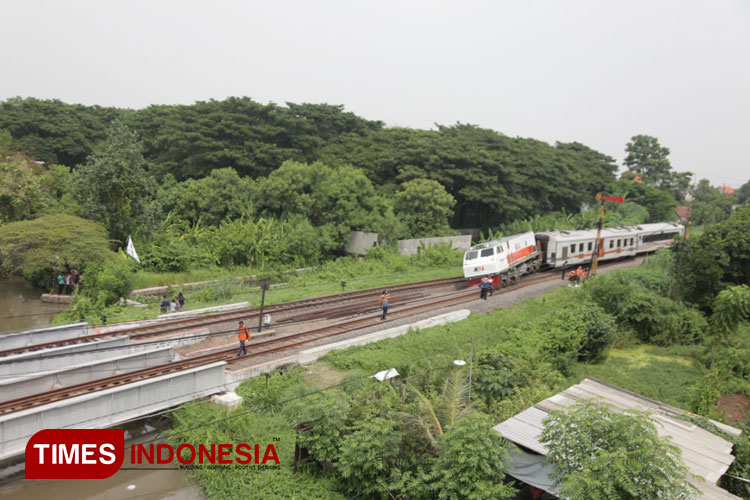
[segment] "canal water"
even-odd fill
[[[101,480],[23,480],[23,463],[0,468],[0,497],[4,499],[17,500],[41,499],[48,500],[115,500],[128,499],[151,500],[202,500],[203,497],[196,485],[190,483],[187,473],[179,470],[150,470],[146,469],[122,470],[109,478]],[[20,277],[0,278],[0,334],[49,326],[56,313],[63,310],[68,306],[41,302],[40,295],[46,291],[33,288]],[[134,434],[143,434],[131,442],[149,439],[150,433],[143,431],[138,433],[132,424],[128,424],[128,431]],[[148,424],[143,424],[144,430]]]
[[[41,295],[45,290],[36,289],[20,277],[0,278],[0,334],[5,333],[45,327],[50,325],[55,314],[65,309],[66,305],[46,303],[40,300]]]

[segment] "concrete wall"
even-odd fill
[[[172,348],[161,348],[140,353],[119,356],[43,373],[38,375],[26,376],[20,373],[18,378],[8,379],[0,379],[0,403],[60,388],[67,387],[138,370],[169,363],[173,357]]]
[[[128,348],[123,347],[129,345],[129,338],[125,336],[73,345],[54,348],[2,357],[0,359],[0,376],[15,376],[19,373],[42,372],[112,357],[117,354],[121,355],[143,351],[144,347]]]
[[[350,239],[345,251],[350,254],[364,256],[369,249],[378,245],[378,233],[374,233],[358,231],[352,231],[350,235]]]
[[[104,428],[116,425],[196,399],[223,391],[225,380],[225,362],[219,362],[183,371],[145,380],[52,403],[42,406],[0,416],[0,460],[23,454],[25,446],[31,436],[40,430],[48,428]]]
[[[413,255],[417,253],[421,243],[424,243],[425,246],[429,246],[437,244],[450,242],[454,248],[465,252],[471,245],[471,235],[462,235],[460,236],[454,236],[430,238],[424,238],[405,240],[399,240],[398,243],[399,253],[402,255]]]
[[[299,352],[298,360],[299,364],[306,364],[316,361],[318,358],[331,351],[344,349],[356,345],[363,345],[378,341],[383,339],[396,337],[404,335],[410,331],[417,331],[445,324],[462,320],[469,316],[470,311],[466,309],[462,309],[423,320],[411,324],[399,326],[381,331],[334,343],[319,346]]]
[[[0,351],[61,340],[61,339],[74,338],[87,335],[87,323],[79,323],[59,326],[4,334],[0,335]]]

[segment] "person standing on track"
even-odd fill
[[[491,289],[491,279],[487,277],[483,277],[481,281],[480,286],[480,298],[487,301],[487,297]]]
[[[386,317],[389,305],[390,297],[387,291],[384,291],[381,295],[379,304],[382,309],[382,312],[381,321],[386,319]]]
[[[243,321],[239,321],[239,328],[238,332],[239,348],[237,356],[238,357],[242,355],[248,355],[245,347],[245,341],[249,341],[251,338],[250,334],[248,330],[245,326]]]

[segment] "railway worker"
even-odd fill
[[[491,289],[491,280],[489,277],[485,277],[481,279],[480,288],[480,297],[481,299],[486,300],[489,293]]]
[[[242,355],[246,355],[247,353],[245,346],[245,342],[250,340],[251,338],[250,334],[248,330],[245,326],[243,321],[239,321],[238,337],[239,343],[239,348],[237,356],[238,357]]]
[[[580,284],[581,280],[583,276],[583,269],[580,265],[576,270],[575,273],[575,280],[577,284]]]
[[[561,279],[564,280],[565,280],[566,276],[567,264],[568,264],[567,260],[563,262],[562,266],[562,270]]]
[[[386,317],[389,305],[390,297],[387,291],[384,291],[381,295],[380,299],[379,304],[382,309],[382,312],[381,321],[386,319]]]

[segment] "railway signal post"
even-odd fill
[[[597,231],[591,265],[589,270],[588,277],[594,276],[596,272],[597,268],[599,255],[602,247],[601,234],[603,222],[604,206],[605,201],[612,201],[618,203],[623,203],[624,199],[623,197],[606,196],[603,192],[598,192],[595,199],[600,202],[600,206],[599,215],[597,223]]]

